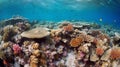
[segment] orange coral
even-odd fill
[[[75,37],[77,38],[73,38],[70,42],[70,45],[73,47],[77,47],[84,41],[83,38],[79,37]]]
[[[80,43],[79,42],[76,38],[73,38],[70,42],[71,47],[78,47]]]
[[[63,30],[69,32],[73,31],[74,29],[72,24],[68,24],[68,25],[63,27]]]
[[[113,59],[120,59],[120,48],[113,48],[111,51],[110,58]]]
[[[100,56],[104,53],[104,49],[100,47],[97,47],[96,50],[96,54]]]

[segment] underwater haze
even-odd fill
[[[119,3],[120,5],[120,0],[0,0],[0,20],[4,19],[9,18],[15,15],[19,15],[27,18],[30,20],[44,20],[53,21],[70,20],[74,20],[91,21],[98,22],[102,21],[102,23],[110,24],[112,25],[116,25],[118,28],[120,24],[120,7]]]

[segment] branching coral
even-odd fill
[[[110,54],[110,58],[114,60],[115,59],[120,59],[120,47],[117,47],[112,49]]]

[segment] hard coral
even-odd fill
[[[97,36],[98,38],[104,41],[105,41],[106,38],[107,42],[111,41],[110,40],[110,38],[105,34],[101,34]]]
[[[37,38],[43,38],[49,35],[51,33],[45,28],[37,27],[39,28],[35,28],[31,30],[27,31],[26,31],[22,33],[21,34],[22,37],[30,38],[34,38],[32,39]]]
[[[104,49],[101,47],[97,47],[96,50],[96,54],[100,56],[104,53]]]
[[[72,24],[68,24],[68,25],[63,27],[63,30],[69,32],[73,31],[74,29]]]
[[[95,38],[93,42],[95,45],[96,46],[102,46],[103,45],[103,41],[97,38]]]
[[[16,31],[15,33],[12,25],[8,25],[10,26],[6,26],[3,31],[4,31],[4,33],[2,37],[2,40],[6,42],[10,40],[11,40],[11,39],[16,33]]]
[[[90,34],[95,37],[96,37],[96,36],[101,34],[101,31],[99,30],[93,30],[89,32],[91,33]]]
[[[77,38],[73,38],[70,42],[71,47],[77,47],[83,42],[83,38],[79,37],[75,37]]]
[[[79,44],[79,40],[78,42],[74,37],[70,42],[70,46],[73,47],[78,47],[80,43]]]
[[[39,43],[34,43],[32,46],[33,49],[39,49]]]
[[[120,47],[116,47],[118,48],[114,48],[111,50],[110,57],[110,58],[114,60],[115,59],[120,59]]]
[[[21,49],[21,48],[18,44],[14,44],[13,46],[14,54],[16,54],[20,53]]]

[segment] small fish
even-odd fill
[[[102,22],[103,20],[104,19],[100,18],[99,21]]]

